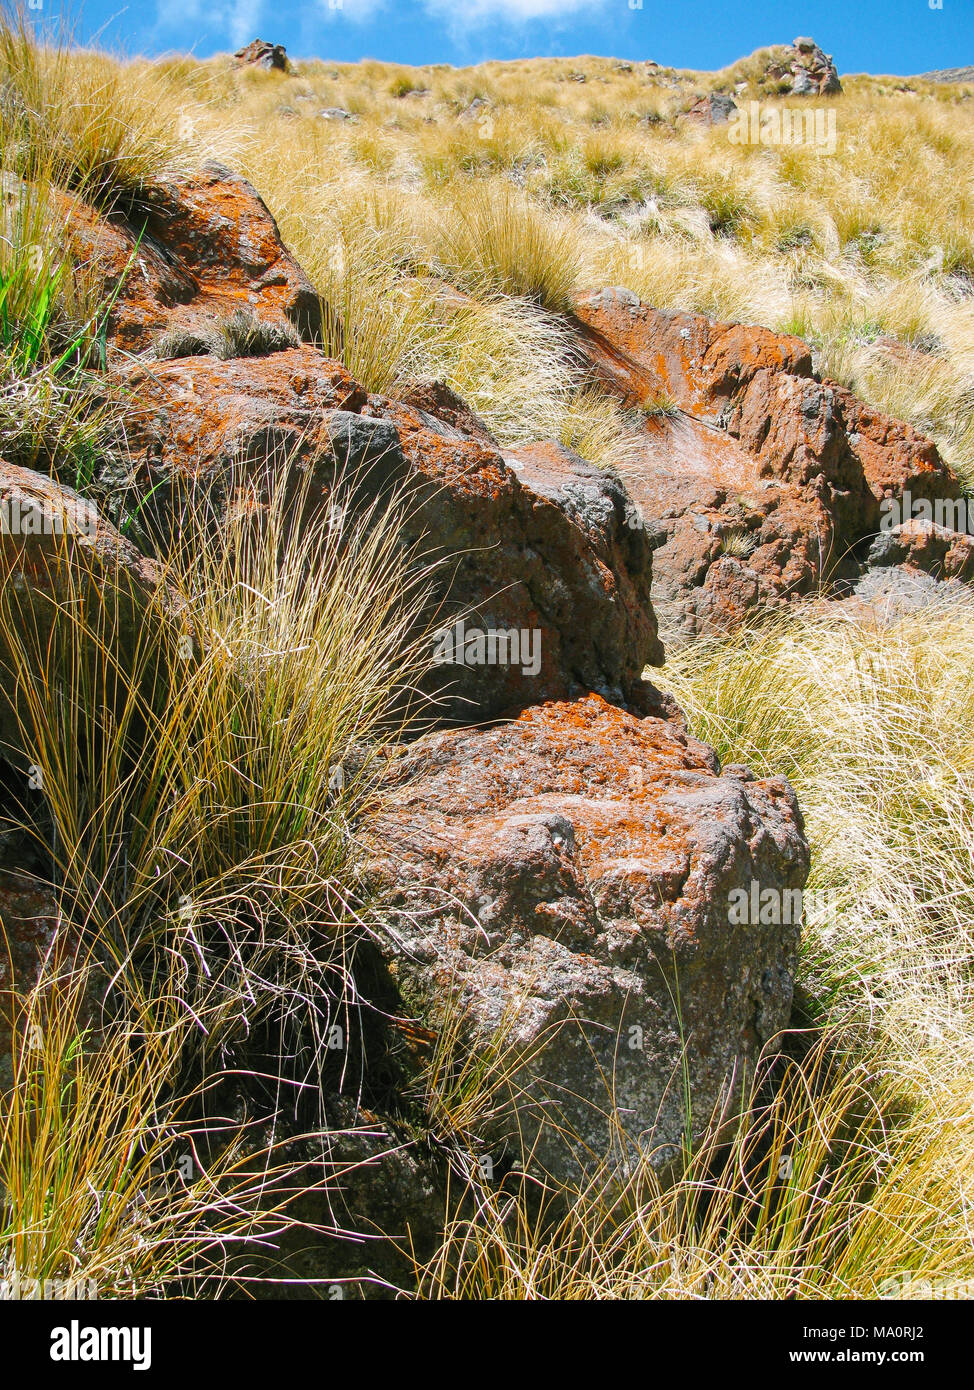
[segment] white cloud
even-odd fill
[[[452,34],[460,34],[466,29],[483,28],[496,23],[520,24],[539,19],[561,19],[585,10],[602,11],[609,0],[318,0],[319,11],[326,18],[332,20],[344,19],[359,23],[369,20],[379,12],[392,6],[401,7],[404,3],[415,4],[433,18],[445,23]]]
[[[559,21],[587,10],[593,14],[603,10],[610,0],[316,0],[314,13],[331,22],[366,23],[387,10],[409,4],[442,24],[457,39],[466,31],[485,28],[493,24],[519,24],[540,20]],[[225,41],[231,49],[239,48],[255,37],[263,37],[274,42],[273,33],[262,34],[261,25],[273,30],[273,13],[263,0],[156,0],[156,34],[202,30]]]
[[[162,32],[182,28],[188,25],[195,25],[200,18],[201,10],[201,0],[164,0],[157,0],[155,29]]]
[[[582,10],[598,11],[604,8],[606,0],[423,0],[424,8],[433,15],[449,20],[452,28],[487,24],[494,22],[522,23],[533,20],[549,18],[562,18]]]
[[[227,13],[226,18],[232,48],[237,49],[259,35],[258,27],[263,7],[263,0],[234,0],[226,7]]]
[[[162,33],[178,31],[183,36],[204,30],[221,39],[225,37],[230,48],[237,49],[260,35],[259,25],[264,11],[264,0],[198,0],[158,0],[156,12],[156,31]]]
[[[375,13],[385,8],[388,0],[318,0],[318,7],[323,16],[329,20],[345,19],[357,23],[363,23],[371,19]]]

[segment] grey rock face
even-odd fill
[[[379,895],[378,931],[407,1005],[437,1026],[459,1017],[464,1045],[494,1071],[496,1110],[482,1135],[496,1157],[514,1152],[520,1161],[569,1181],[611,1154],[624,1165],[641,1149],[664,1171],[688,1133],[698,1139],[714,1119],[731,1124],[742,1085],[763,1047],[788,1021],[801,921],[786,896],[803,888],[809,855],[794,794],[783,779],[756,780],[745,768],[719,774],[713,752],[664,719],[637,719],[594,698],[531,709],[512,724],[424,738],[390,767],[378,821],[368,830],[368,880]],[[773,921],[733,921],[732,892],[752,894],[754,884],[782,907]]]
[[[140,491],[153,497],[141,513],[169,526],[187,486],[207,490],[218,513],[245,477],[262,498],[269,474],[310,474],[310,505],[328,505],[338,475],[355,481],[355,499],[370,502],[397,485],[409,493],[403,539],[442,561],[437,576],[435,627],[446,635],[460,620],[473,635],[471,648],[460,638],[438,665],[432,683],[454,721],[490,718],[539,701],[592,691],[645,710],[653,691],[641,677],[645,665],[663,660],[650,597],[653,543],[646,532],[627,524],[630,502],[621,481],[552,443],[501,452],[481,427],[476,438],[463,431],[477,425],[437,390],[419,393],[424,403],[457,421],[456,426],[416,407],[365,394],[340,367],[309,347],[247,359],[189,358],[136,367],[126,380],[137,403],[127,425],[127,444]],[[502,634],[508,650],[480,651],[477,642]],[[517,634],[517,655],[507,639]]]
[[[837,70],[832,56],[825,53],[812,38],[802,36],[794,39],[791,50],[792,95],[830,95],[840,93],[842,89]]]

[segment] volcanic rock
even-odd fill
[[[670,721],[628,715],[593,695],[572,703],[545,704],[495,728],[435,734],[415,742],[389,765],[375,822],[366,829],[366,879],[378,896],[377,929],[407,1007],[435,1027],[454,1027],[490,1082],[483,1135],[497,1163],[510,1160],[571,1180],[608,1156],[626,1164],[641,1150],[663,1171],[679,1152],[684,1136],[729,1120],[761,1050],[789,1020],[800,926],[794,905],[807,876],[808,852],[794,795],[784,778],[757,780],[745,769],[728,767],[721,776],[714,753]],[[791,908],[735,924],[731,894],[755,887]]]
[[[439,631],[454,643],[435,679],[437,691],[449,690],[449,706],[463,722],[590,690],[645,710],[659,701],[640,673],[663,659],[650,597],[653,539],[627,523],[633,506],[620,480],[554,444],[500,451],[457,398],[427,387],[416,397],[477,432],[473,436],[418,407],[365,394],[339,364],[306,347],[249,359],[188,358],[133,367],[122,379],[132,403],[126,426],[134,503],[141,519],[176,514],[187,487],[204,488],[218,510],[241,484],[241,469],[259,496],[270,476],[292,466],[312,473],[311,493],[326,505],[338,478],[355,478],[355,489],[369,499],[398,487],[408,488],[411,502],[402,538],[445,560],[438,593]],[[517,634],[519,659],[503,659],[499,638],[511,658],[511,634]]]
[[[166,331],[205,337],[216,321],[245,310],[268,324],[295,327],[308,342],[321,339],[321,301],[306,275],[282,243],[277,225],[261,198],[247,181],[212,161],[194,176],[175,175],[152,186],[148,207],[108,218],[85,202],[64,199],[67,237],[73,255],[87,275],[100,282],[110,307],[106,328],[110,347],[130,354],[145,351]]]
[[[916,498],[957,498],[961,487],[928,438],[861,402],[843,386],[814,375],[810,348],[802,340],[754,327],[716,323],[701,316],[655,311],[627,290],[611,289],[585,296],[576,303],[581,348],[604,386],[641,420],[620,473],[637,506],[631,522],[664,543],[654,556],[653,599],[667,646],[684,644],[700,633],[734,628],[757,606],[774,606],[821,591],[823,583],[855,582],[861,572],[871,538],[879,531],[882,503],[909,493]]]
[[[239,66],[256,66],[267,70],[288,71],[288,62],[284,46],[271,44],[260,39],[256,39],[241,49],[235,52],[234,56]]]

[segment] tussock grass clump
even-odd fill
[[[680,413],[680,407],[665,391],[649,396],[639,407],[648,419],[657,419],[662,420],[676,418]]]
[[[214,1298],[234,1284],[230,1264],[236,1249],[270,1242],[290,1225],[286,1210],[296,1166],[252,1124],[207,1117],[207,1086],[184,1084],[182,1048],[193,1041],[190,1016],[164,1027],[155,1008],[140,1018],[92,1028],[89,992],[93,967],[77,962],[45,975],[23,1003],[22,1031],[14,1036],[13,1084],[5,1090],[0,1121],[0,1279],[7,1298],[129,1298],[197,1291]]]
[[[810,885],[830,891],[836,910],[806,935],[804,986],[826,1018],[837,1018],[885,1038],[898,1067],[917,1071],[926,1081],[932,1068],[945,1088],[970,1071],[969,976],[974,944],[974,880],[970,871],[972,764],[967,735],[974,695],[969,668],[974,619],[966,606],[951,604],[943,611],[881,627],[815,613],[749,631],[727,641],[699,645],[672,660],[665,678],[699,734],[714,745],[723,758],[789,776],[799,796],[814,856]]]
[[[30,182],[0,168],[0,455],[10,463],[56,473],[73,485],[89,477],[96,449],[107,435],[107,391],[96,373],[104,354],[103,334],[107,314],[86,271],[63,247],[59,231],[60,194],[48,173],[39,170]]]
[[[600,1170],[570,1193],[523,1174],[512,1174],[499,1185],[458,1183],[442,1248],[416,1275],[420,1296],[437,1299],[572,1300],[615,1299],[856,1299],[925,1297],[932,1279],[964,1295],[974,1263],[964,1217],[964,1190],[970,1175],[970,1124],[961,1102],[922,1108],[907,1120],[902,1119],[903,1097],[887,1078],[878,1056],[853,1062],[834,1053],[835,1037],[812,1044],[800,1059],[779,1060],[763,1069],[751,1092],[748,1116],[730,1146],[706,1141],[695,1156],[685,1155],[675,1181],[663,1183],[646,1160],[635,1158],[628,1176],[617,1169]],[[945,1132],[966,1146],[954,1163],[930,1139]]]
[[[7,356],[0,356],[0,457],[9,463],[43,472],[58,473],[66,484],[82,490],[90,483],[102,445],[109,432],[107,412],[94,380],[73,372],[67,380],[44,366],[24,374]]]
[[[560,442],[589,461],[601,466],[620,464],[626,460],[632,447],[630,437],[627,433],[625,415],[619,406],[596,388],[583,385],[568,401],[565,413],[559,425],[557,436]]]
[[[154,353],[160,360],[200,355],[214,355],[224,360],[265,355],[299,346],[301,341],[297,330],[286,322],[274,323],[263,320],[250,310],[238,310],[232,314],[215,320],[211,327],[201,329],[189,328],[172,328],[161,334],[154,346]]]
[[[149,609],[130,638],[87,575],[81,574],[66,617],[47,638],[8,585],[0,614],[9,662],[5,689],[20,691],[21,746],[42,777],[58,881],[69,886],[85,920],[144,951],[156,941],[163,966],[173,941],[180,952],[203,940],[224,941],[226,977],[209,968],[205,980],[191,976],[208,1001],[185,998],[215,1044],[224,1007],[237,1019],[249,992],[248,965],[265,951],[283,962],[303,958],[284,945],[302,930],[310,902],[329,899],[333,872],[339,882],[350,857],[346,814],[367,771],[367,752],[418,649],[410,634],[425,596],[422,567],[415,575],[397,544],[395,515],[378,506],[352,518],[340,487],[330,511],[297,534],[302,491],[295,500],[285,478],[272,484],[269,510],[255,513],[246,487],[226,524],[214,530],[203,500],[189,497],[164,570],[183,616],[177,622]],[[341,796],[334,796],[333,776],[351,757]],[[58,696],[66,681],[78,696],[67,705]],[[271,977],[254,964],[266,999]],[[291,1004],[296,993],[281,980],[281,997]],[[236,919],[242,936],[234,943],[226,937]],[[31,831],[41,847],[44,830]]]
[[[571,231],[544,215],[509,190],[486,187],[459,194],[443,227],[440,254],[448,277],[475,295],[494,290],[535,301],[554,312],[568,309],[577,277],[578,257]]]
[[[101,1295],[157,1291],[177,1279],[220,1278],[237,1247],[257,1259],[257,1238],[282,1225],[293,1169],[274,1137],[279,1113],[311,1114],[313,1139],[325,1154],[332,1139],[317,1116],[330,1028],[363,1007],[351,963],[364,930],[356,911],[353,828],[370,793],[373,750],[402,721],[402,689],[419,670],[428,569],[397,540],[404,497],[353,514],[339,481],[329,509],[310,518],[306,496],[285,471],[270,482],[264,510],[240,486],[240,504],[218,530],[201,499],[190,499],[164,570],[159,602],[137,613],[105,603],[83,557],[63,557],[62,576],[70,591],[50,633],[13,583],[3,585],[0,618],[4,691],[16,691],[17,762],[29,761],[38,790],[15,796],[6,827],[30,842],[57,905],[56,970],[16,1006],[23,1020],[40,1019],[41,1055],[15,1041],[14,1084],[0,1132],[6,1196],[0,1219],[0,1259],[22,1279],[74,1276],[96,1279]],[[226,1119],[234,1094],[245,1096],[243,1119]]]

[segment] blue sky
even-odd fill
[[[89,0],[82,6],[65,4],[78,40],[89,40],[100,32],[103,45],[132,54],[191,50],[201,57],[232,49],[255,36],[286,44],[289,54],[348,62],[367,57],[418,65],[442,61],[460,66],[491,59],[592,54],[634,59],[652,58],[666,65],[716,69],[768,43],[790,41],[797,33],[809,34],[835,56],[840,72],[908,73],[974,63],[974,0],[790,0],[654,0],[297,0],[138,0]],[[57,17],[61,8],[56,0],[39,0],[45,20]]]

